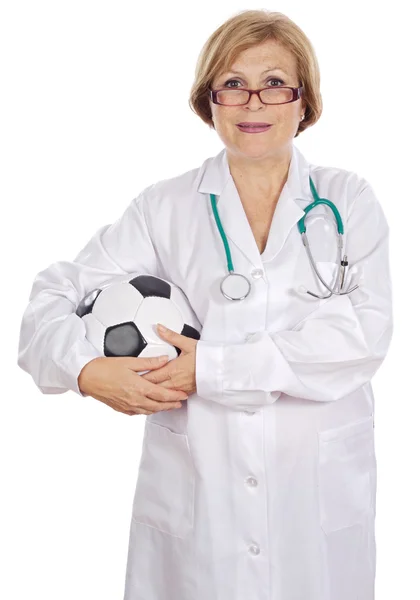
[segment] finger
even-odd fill
[[[141,394],[146,396],[151,399],[159,402],[178,401],[187,399],[188,395],[181,390],[175,390],[171,388],[162,387],[146,381],[142,377],[144,384],[141,388]]]
[[[143,398],[142,403],[142,407],[138,410],[145,410],[151,413],[155,413],[157,412],[171,410],[182,407],[182,402],[179,400],[175,402],[162,402],[151,400],[147,398]]]
[[[170,379],[168,379],[164,381],[159,383],[160,386],[169,389],[179,389],[176,387],[174,387],[174,384],[172,380]],[[180,389],[179,391],[181,391]]]
[[[191,339],[170,329],[163,326],[162,324],[158,323],[157,325],[157,329],[159,336],[178,348],[186,350],[190,348],[191,344]]]
[[[117,357],[117,359],[120,358],[128,368],[134,371],[144,371],[152,369],[157,369],[161,367],[166,364],[170,356],[166,355],[156,357]]]
[[[156,384],[158,384],[168,379],[168,369],[166,368],[162,368],[160,369],[155,371],[151,371],[142,375],[142,378],[145,379],[150,382]]]
[[[160,386],[162,386],[164,382],[169,382],[169,385],[165,387],[170,387],[175,390],[175,385],[174,381],[173,374],[170,373],[162,374],[159,372],[156,376],[153,372],[149,372],[141,377],[150,383]]]

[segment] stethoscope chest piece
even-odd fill
[[[221,282],[220,287],[222,293],[227,299],[232,300],[242,300],[248,296],[251,289],[251,285],[248,279],[244,275],[237,273],[230,272]]]

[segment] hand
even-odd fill
[[[169,329],[163,330],[161,325],[158,323],[158,334],[164,340],[180,349],[181,353],[177,358],[170,361],[162,367],[149,372],[142,376],[146,381],[174,390],[181,390],[186,393],[192,393],[196,391],[196,347],[198,340],[179,334]]]
[[[182,407],[181,400],[186,400],[189,396],[184,392],[167,389],[144,380],[144,376],[139,375],[138,371],[157,369],[166,363],[167,357],[162,361],[157,358],[125,357],[98,357],[88,362],[82,369],[78,377],[78,383],[80,391],[106,404],[115,410],[129,415],[140,414],[150,414],[160,411]]]

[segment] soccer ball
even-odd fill
[[[75,313],[83,319],[86,329],[86,338],[104,357],[153,357],[166,354],[170,360],[179,356],[181,350],[162,339],[155,329],[157,323],[161,323],[177,333],[196,339],[200,339],[201,326],[184,293],[172,283],[154,276],[141,274],[131,274],[116,277],[106,282],[100,287],[89,292],[80,302]]]

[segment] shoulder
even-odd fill
[[[169,204],[180,203],[185,204],[192,195],[197,186],[196,181],[205,163],[199,166],[172,177],[162,179],[149,185],[141,191],[138,197],[141,202],[142,200],[149,209],[153,206],[153,211],[163,204],[171,203]]]
[[[365,177],[355,171],[334,166],[316,165],[310,164],[310,174],[314,181],[317,180],[322,187],[337,188],[342,193],[349,193],[354,196],[357,195],[369,184]]]
[[[310,173],[320,196],[328,199],[334,202],[339,210],[341,215],[346,221],[349,228],[364,231],[370,230],[371,234],[387,232],[389,228],[387,217],[384,209],[371,182],[364,176],[354,171],[331,166],[310,165]]]
[[[312,178],[320,196],[325,197],[337,203],[341,204],[348,214],[353,210],[356,205],[362,203],[367,207],[379,204],[376,194],[370,182],[362,175],[356,171],[333,166],[317,165],[310,164],[310,174]]]

